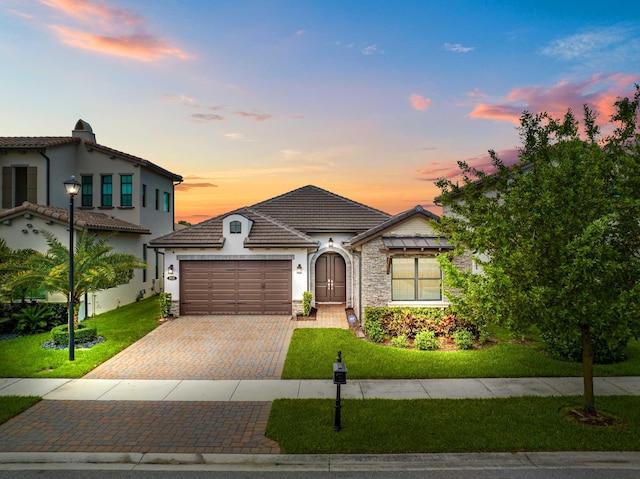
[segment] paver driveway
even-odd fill
[[[195,316],[183,316],[167,322],[86,375],[85,378],[123,379],[280,379],[281,374],[292,333],[296,327],[348,327],[343,306],[337,309],[326,307],[317,321],[291,321],[290,316],[262,315],[233,316],[229,315]]]

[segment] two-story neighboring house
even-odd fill
[[[98,144],[91,126],[83,120],[78,120],[71,136],[55,137],[0,137],[0,179],[2,195],[0,209],[0,235],[12,249],[31,248],[45,252],[47,248],[45,238],[39,233],[44,229],[56,235],[63,244],[68,244],[69,202],[63,183],[73,175],[82,185],[80,193],[74,198],[74,226],[76,231],[87,230],[97,234],[117,233],[109,242],[118,252],[137,255],[147,262],[148,269],[136,271],[130,284],[84,297],[80,312],[81,318],[113,309],[159,291],[163,267],[162,258],[147,248],[150,239],[173,232],[174,218],[174,186],[182,181],[182,177],[144,159]],[[49,299],[63,301],[62,296]]]

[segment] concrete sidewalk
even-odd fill
[[[278,398],[335,398],[336,389],[331,380],[142,380],[120,379],[40,379],[2,378],[0,382],[0,395],[40,396],[47,400],[104,401],[175,401],[218,402],[271,401]],[[372,380],[350,380],[341,389],[341,397],[363,399],[375,398],[398,399],[460,398],[492,398],[522,396],[561,396],[582,395],[583,383],[581,377],[548,377],[544,378],[483,378],[459,379]],[[640,395],[640,376],[628,377],[600,377],[594,379],[594,387],[597,395]]]
[[[220,461],[227,463],[237,461],[255,465],[271,462],[279,464],[280,452],[280,445],[266,436],[266,428],[273,400],[279,398],[335,398],[336,386],[329,380],[143,380],[121,379],[34,379],[0,378],[0,395],[36,395],[45,399],[21,414],[0,425],[0,463],[29,462],[111,462],[128,455],[145,458],[133,463],[146,462],[216,464]],[[578,377],[565,378],[372,380],[350,380],[342,389],[342,398],[426,399],[431,398],[496,398],[512,396],[557,396],[582,394],[582,379]],[[640,377],[596,378],[595,385],[597,395],[640,395]],[[211,455],[211,459],[203,460],[204,455]]]

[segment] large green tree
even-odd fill
[[[534,115],[525,112],[521,118],[520,134],[522,142],[517,163],[508,168],[492,150],[493,171],[485,172],[460,161],[461,182],[441,179],[436,183],[442,191],[438,201],[444,206],[443,218],[433,226],[457,247],[455,254],[470,254],[483,272],[479,274],[457,269],[448,255],[440,257],[450,298],[458,310],[480,322],[499,324],[521,333],[533,325],[540,329],[549,349],[571,356],[572,346],[576,346],[583,368],[585,410],[595,414],[593,383],[594,349],[600,361],[621,360],[629,338],[640,336],[640,138],[638,124],[640,90],[637,86],[634,97],[619,99],[615,104],[616,112],[600,134],[594,113],[585,106],[582,129],[571,110],[560,120],[545,114]]]
[[[82,296],[90,292],[95,292],[126,284],[132,279],[135,269],[147,267],[146,263],[134,255],[113,252],[113,247],[106,243],[113,235],[97,236],[84,230],[78,235],[74,250],[74,298],[76,324],[78,310]],[[22,288],[42,290],[49,292],[56,292],[64,294],[69,302],[69,249],[65,246],[50,232],[42,231],[48,245],[47,253],[35,253],[28,258],[22,270],[11,276],[8,285],[10,289]]]

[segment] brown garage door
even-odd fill
[[[291,297],[291,260],[221,260],[219,261],[180,261],[181,277],[180,294],[181,314],[292,314]]]

